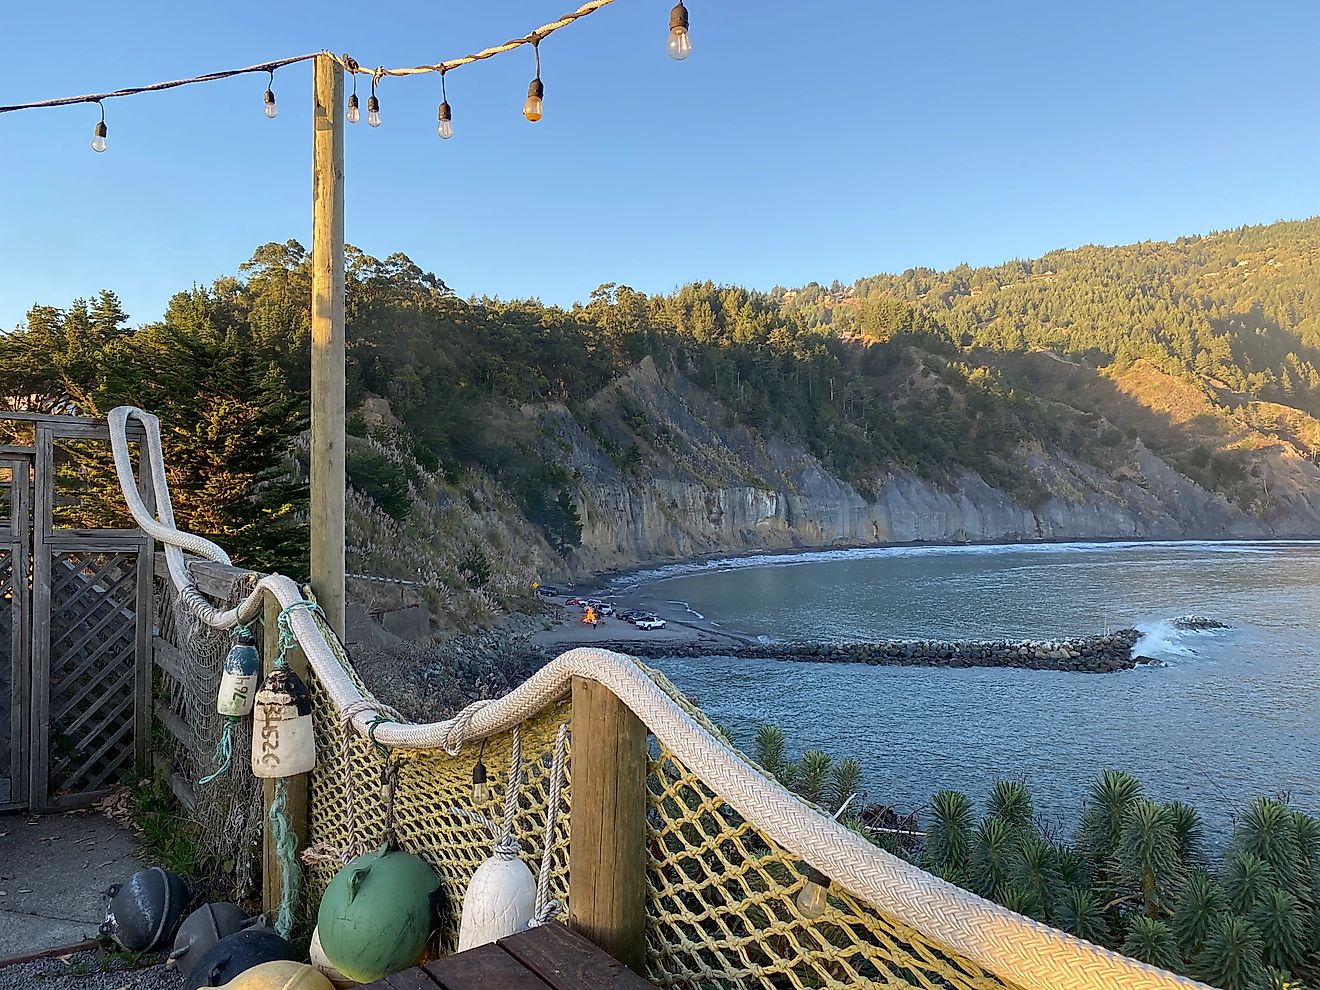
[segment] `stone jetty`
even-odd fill
[[[891,640],[863,642],[779,642],[707,643],[700,640],[680,643],[646,641],[637,637],[617,643],[604,638],[586,639],[580,644],[615,650],[632,655],[653,657],[713,655],[800,662],[965,668],[976,667],[1001,667],[1085,673],[1106,673],[1129,670],[1142,665],[1158,665],[1160,661],[1144,656],[1134,656],[1133,648],[1141,635],[1136,629],[1123,629],[1110,634],[1039,641],[976,641]]]

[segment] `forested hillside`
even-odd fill
[[[1209,536],[1320,533],[1320,220],[1306,220],[1122,248],[1089,247],[989,268],[874,276],[853,284],[762,292],[704,283],[656,297],[608,283],[570,311],[530,301],[464,300],[401,254],[381,260],[348,249],[351,570],[421,578],[440,597],[466,596],[492,612],[524,592],[531,577],[712,550],[887,540],[1127,536]],[[262,246],[236,275],[175,295],[161,321],[134,329],[111,291],[61,307],[41,305],[0,342],[0,393],[13,406],[101,411],[120,402],[140,403],[163,417],[185,524],[221,539],[251,563],[291,570],[303,511],[298,488],[308,371],[308,252],[292,242]],[[105,474],[89,462],[90,485],[104,487]]]

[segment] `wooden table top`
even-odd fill
[[[559,923],[555,922],[392,975],[369,985],[367,990],[533,990],[655,990],[653,985],[635,974],[595,945]]]

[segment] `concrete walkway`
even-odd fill
[[[124,880],[146,865],[137,858],[131,836],[103,815],[88,811],[37,817],[22,813],[0,815],[0,960],[66,945],[94,937],[105,913],[104,889]]]

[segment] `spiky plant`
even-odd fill
[[[1204,948],[1194,961],[1192,969],[1196,977],[1224,990],[1250,990],[1262,975],[1262,946],[1259,934],[1250,923],[1238,915],[1225,913],[1212,920]]]
[[[1205,862],[1204,827],[1199,813],[1191,806],[1179,801],[1173,801],[1167,805],[1176,839],[1178,856],[1186,868],[1190,869],[1201,865]]]
[[[1166,914],[1185,877],[1185,870],[1178,854],[1178,840],[1169,806],[1145,799],[1138,799],[1131,804],[1123,822],[1113,863],[1115,878],[1123,888],[1139,897],[1143,912],[1150,919]]]
[[[1011,878],[1012,861],[1017,841],[1017,831],[997,817],[987,817],[980,823],[972,850],[971,877],[973,890],[982,896],[1004,903],[1002,898]]]
[[[998,899],[1002,905],[1010,910],[1029,917],[1039,919],[1041,915],[1041,906],[1039,902],[1031,891],[1016,885],[1011,884],[1003,889],[1002,894]]]
[[[1023,780],[997,780],[987,801],[987,814],[1000,819],[1007,824],[1016,828],[1027,828],[1033,826],[1034,810],[1031,794]]]
[[[1251,854],[1265,863],[1275,884],[1299,897],[1311,897],[1309,877],[1304,876],[1302,852],[1298,842],[1296,818],[1291,809],[1278,799],[1259,797],[1251,801],[1238,824],[1233,839],[1234,848]]]
[[[1289,973],[1270,967],[1265,967],[1250,984],[1250,990],[1304,990],[1303,985],[1292,977]]]
[[[1260,934],[1263,947],[1263,960],[1268,965],[1283,970],[1296,970],[1309,949],[1309,923],[1306,910],[1294,894],[1274,886],[1266,891],[1247,918]]]
[[[1046,920],[1050,918],[1062,887],[1058,872],[1056,851],[1054,846],[1034,831],[1020,831],[1011,867],[1013,884],[1030,892],[1040,908],[1042,919]]]
[[[1123,822],[1131,805],[1143,796],[1142,786],[1136,778],[1126,772],[1104,770],[1090,788],[1088,794],[1088,805],[1078,835],[1078,848],[1103,871],[1107,869],[1116,851]]]
[[[967,886],[971,876],[971,854],[976,823],[971,801],[964,793],[951,790],[941,790],[934,795],[931,804],[931,818],[922,855],[922,866],[930,872],[958,885]]]
[[[1054,914],[1054,921],[1062,929],[1078,937],[1096,944],[1106,944],[1109,938],[1108,924],[1102,902],[1094,891],[1076,886],[1068,886],[1059,899]]]
[[[1292,812],[1299,856],[1299,866],[1304,877],[1309,883],[1311,891],[1310,904],[1315,905],[1320,904],[1320,820],[1297,810]]]
[[[1123,954],[1155,966],[1171,970],[1177,970],[1183,968],[1183,962],[1174,933],[1166,922],[1141,915],[1132,915],[1129,921],[1126,935],[1120,950]]]
[[[1066,885],[1082,888],[1090,888],[1093,881],[1091,866],[1073,846],[1059,846],[1056,850],[1056,863],[1060,880]]]
[[[862,784],[862,768],[859,760],[852,756],[841,760],[833,766],[830,775],[830,786],[829,805],[833,811],[838,811],[850,797],[861,792]],[[853,801],[852,808],[858,808],[858,801]]]
[[[1266,862],[1249,851],[1239,849],[1230,854],[1224,878],[1224,883],[1231,910],[1242,916],[1248,915],[1261,900],[1269,888],[1275,886],[1270,868]]]
[[[798,767],[796,778],[796,791],[807,801],[817,805],[822,804],[825,798],[825,790],[832,760],[828,754],[820,750],[808,750],[803,755]]]
[[[768,773],[775,777],[786,786],[792,787],[792,774],[784,772],[792,766],[786,755],[786,741],[784,731],[778,726],[767,723],[758,727],[754,741],[754,752],[756,763]]]
[[[1222,886],[1203,871],[1194,870],[1175,901],[1172,919],[1172,924],[1182,952],[1186,958],[1192,958],[1203,949],[1212,918],[1228,910],[1228,898]]]

